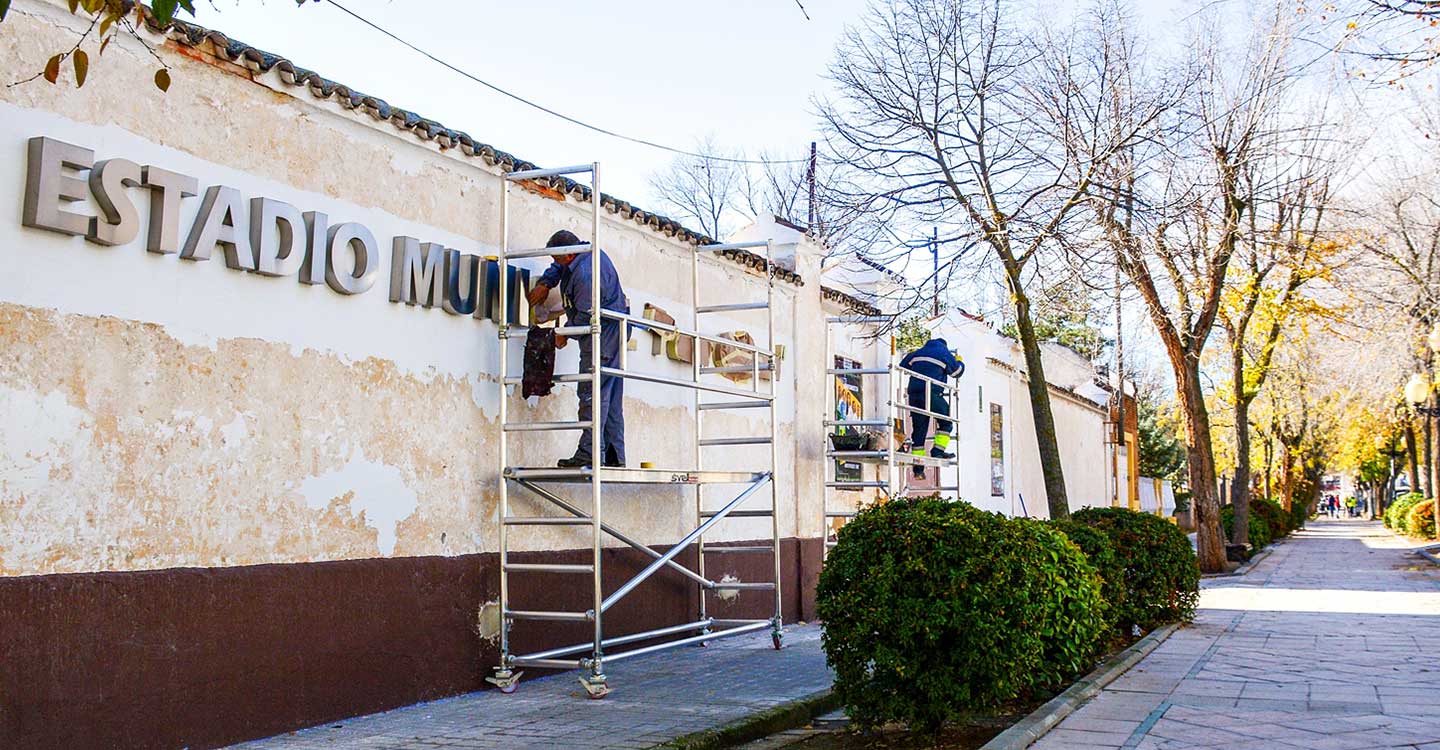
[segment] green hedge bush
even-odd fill
[[[1058,519],[1049,522],[1051,526],[1061,531],[1081,550],[1100,576],[1103,605],[1103,617],[1107,633],[1115,628],[1118,615],[1126,600],[1126,576],[1125,569],[1108,535],[1098,529],[1072,519]]]
[[[1289,524],[1292,532],[1301,529],[1309,518],[1311,514],[1311,503],[1294,500],[1289,513]]]
[[[1261,516],[1252,512],[1248,517],[1248,531],[1247,538],[1253,553],[1269,545],[1273,540],[1271,534],[1271,527],[1267,520]],[[1221,522],[1226,542],[1233,538],[1234,518],[1234,507],[1228,505],[1221,508]]]
[[[1428,539],[1435,537],[1435,525],[1434,504],[1431,500],[1414,503],[1407,514],[1405,532],[1412,536]]]
[[[858,726],[872,726],[896,720],[931,731],[951,717],[1052,687],[1087,666],[1104,625],[1100,577],[1079,548],[1058,531],[1038,522],[1018,521],[933,497],[895,499],[863,510],[839,532],[838,543],[825,562],[817,590],[817,613],[825,625],[822,644],[836,676],[835,691]]]
[[[1021,543],[1018,548],[1029,556],[1036,582],[1035,593],[1047,599],[1045,618],[1039,625],[1043,649],[1041,664],[1033,675],[1033,688],[1047,690],[1059,687],[1087,669],[1105,641],[1101,638],[1112,624],[1111,611],[1103,597],[1104,580],[1087,554],[1063,532],[1042,521],[1020,518],[1007,520]]]
[[[1407,493],[1394,501],[1386,510],[1383,517],[1384,525],[1399,533],[1407,533],[1408,512],[1416,505],[1426,499],[1422,493]]]
[[[1087,508],[1073,514],[1072,519],[1103,531],[1108,535],[1125,571],[1126,597],[1116,616],[1121,627],[1127,629],[1132,625],[1148,630],[1163,624],[1192,620],[1199,596],[1198,585],[1200,574],[1197,558],[1185,534],[1175,525],[1157,516],[1121,508]]]
[[[1271,541],[1278,540],[1287,536],[1298,527],[1292,525],[1290,515],[1283,509],[1279,503],[1260,497],[1250,497],[1249,502],[1249,514],[1252,518],[1257,517],[1264,519],[1267,524]]]

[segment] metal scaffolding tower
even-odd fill
[[[825,354],[826,372],[830,377],[855,376],[878,379],[884,389],[884,416],[880,418],[841,419],[837,414],[838,389],[832,380],[831,407],[824,420],[826,440],[831,433],[854,428],[874,427],[884,429],[879,445],[860,450],[840,450],[831,445],[826,446],[825,488],[829,489],[878,490],[888,498],[910,493],[910,473],[906,468],[921,466],[941,471],[947,467],[954,468],[954,484],[925,489],[942,493],[951,492],[959,498],[961,473],[959,457],[948,459],[919,455],[897,448],[895,433],[904,428],[904,416],[918,414],[954,423],[959,401],[958,377],[940,382],[898,365],[903,356],[898,352],[893,332],[884,337],[888,344],[888,360],[886,367],[836,368],[831,349],[833,328],[872,324],[893,325],[890,316],[839,316],[826,318]],[[839,460],[877,466],[877,472],[884,475],[875,479],[844,480],[835,475]],[[830,527],[834,520],[854,518],[856,509],[832,509],[828,490],[824,493],[825,551],[835,546]],[[934,387],[926,389],[925,403],[921,406],[912,406],[900,397],[899,386],[910,378],[918,379]],[[941,414],[932,409],[931,398],[935,386],[949,399],[951,414]]]
[[[555,383],[589,383],[594,405],[591,421],[513,422],[507,408],[507,388],[521,383],[521,376],[509,374],[508,341],[520,327],[510,324],[507,282],[500,283],[500,362],[499,437],[500,499],[500,664],[488,680],[507,693],[515,691],[523,667],[586,670],[580,680],[590,698],[602,698],[610,691],[602,663],[769,628],[775,649],[782,647],[781,580],[778,492],[774,478],[777,463],[776,368],[774,313],[774,274],[771,241],[696,246],[691,254],[692,326],[688,329],[601,308],[600,296],[601,198],[598,163],[573,167],[510,172],[502,175],[500,279],[507,280],[510,260],[562,253],[587,253],[592,277],[589,325],[556,327],[557,335],[590,338],[590,362],[582,362],[579,373],[555,375]],[[606,467],[604,463],[603,411],[600,407],[601,380],[614,377],[694,390],[693,466],[682,469]],[[591,230],[589,242],[562,248],[511,249],[509,211],[511,183],[585,173],[591,177]],[[618,485],[685,485],[694,486],[693,529],[662,554],[604,522],[603,503],[607,486]],[[697,585],[700,615],[696,621],[606,638],[603,615],[661,568],[669,568]],[[764,248],[766,301],[700,305],[699,255],[719,251]],[[590,564],[512,563],[509,558],[512,526],[590,526],[592,555]],[[510,465],[510,433],[589,430],[592,437],[592,465],[579,468],[525,467]],[[515,609],[509,586],[511,574],[572,574],[589,576],[592,588],[591,607],[584,611]],[[626,344],[632,326],[675,335],[693,342],[691,378],[685,380],[627,368]],[[516,621],[580,622],[594,625],[591,641],[520,655],[511,653],[510,630]],[[769,582],[712,581],[704,574],[707,554],[771,554],[774,579]],[[707,595],[715,591],[741,592],[764,589],[773,592],[774,613],[770,619],[735,620],[709,617]],[[700,319],[721,312],[765,310],[767,335],[763,347],[700,332]],[[602,584],[602,549],[606,535],[654,559],[647,566],[607,595]],[[761,409],[768,415],[769,429],[766,435],[704,437],[702,417],[707,411]],[[704,535],[726,519],[770,517],[770,543],[750,546],[705,546]],[[746,471],[704,469],[706,448],[768,444],[768,467]],[[512,516],[511,484],[562,511],[564,515]],[[701,342],[749,353],[749,365],[709,366],[701,364]],[[620,324],[618,367],[602,366],[601,319]],[[590,500],[588,511],[546,485],[585,487]],[[741,372],[752,375],[749,389],[713,382],[707,375]],[[606,648],[672,636],[686,636],[608,656]],[[706,486],[742,487],[723,495],[717,507],[707,506]],[[768,484],[770,491],[769,508],[740,508]],[[698,548],[695,571],[674,559],[694,543]],[[760,390],[761,371],[771,373],[769,390]],[[707,392],[738,400],[703,400]]]

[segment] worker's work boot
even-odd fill
[[[912,476],[918,480],[924,479],[925,475],[925,467],[918,463],[912,466]],[[925,454],[925,449],[922,447],[911,449],[911,455],[915,457],[923,457]]]
[[[603,467],[614,468],[622,468],[626,465],[618,456],[618,454],[614,447],[606,447],[605,456],[603,463]]]
[[[934,444],[930,451],[930,456],[936,458],[948,460],[956,458],[956,455],[948,450],[951,440],[951,436],[944,433],[935,434],[934,440]]]
[[[591,466],[592,460],[591,456],[585,456],[577,454],[571,457],[560,459],[557,463],[558,468],[585,468]]]

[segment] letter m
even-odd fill
[[[393,239],[390,290],[389,301],[431,307],[442,303],[445,292],[445,275],[444,270],[445,248],[439,243],[421,243],[413,237],[398,236]]]

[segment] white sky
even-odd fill
[[[687,149],[707,134],[750,155],[802,156],[817,134],[811,99],[825,85],[822,77],[842,28],[861,19],[867,0],[804,0],[808,21],[793,0],[727,0],[713,4],[679,0],[623,0],[619,2],[459,0],[341,0],[348,8],[456,66],[553,109],[618,132]],[[646,207],[656,207],[647,184],[650,175],[670,163],[670,154],[586,131],[493,93],[384,37],[322,1],[295,8],[289,0],[218,0],[197,4],[197,22],[252,45],[283,56],[326,77],[464,132],[483,142],[545,166],[601,161],[603,190]],[[1184,0],[1135,0],[1136,13],[1155,34],[1172,27]],[[1081,0],[1051,0],[1040,7],[1048,16],[1082,4]]]

